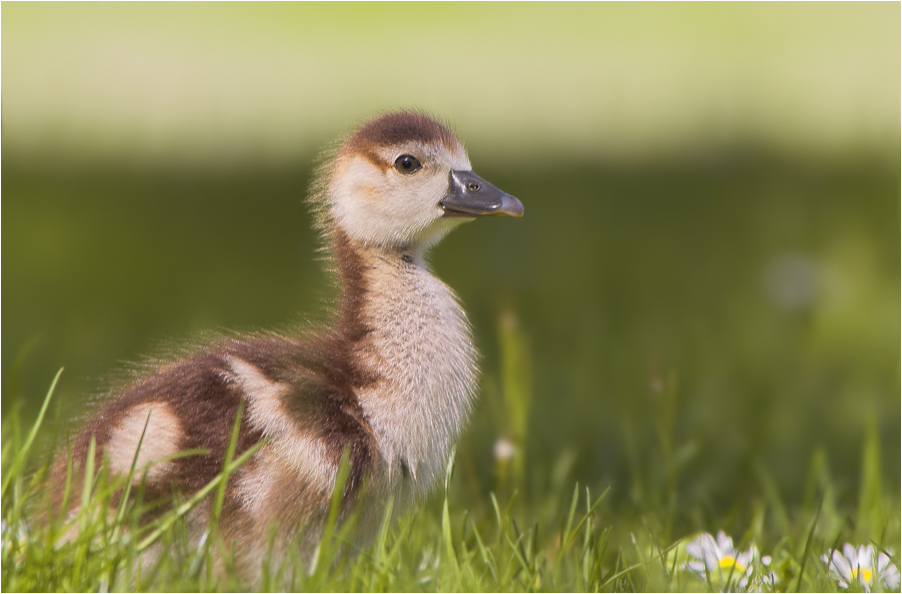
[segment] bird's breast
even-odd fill
[[[458,437],[470,411],[476,386],[476,353],[466,316],[450,289],[422,266],[406,266],[376,274],[369,284],[367,302],[364,311],[371,334],[360,354],[361,363],[379,372],[380,381],[360,391],[360,402],[376,436],[381,457],[393,490],[406,489],[415,497],[426,494],[444,470],[449,450]]]

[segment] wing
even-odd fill
[[[361,385],[338,344],[327,337],[302,342],[273,336],[227,340],[218,347],[160,367],[102,405],[71,443],[76,479],[87,458],[92,437],[96,444],[96,466],[105,460],[111,473],[124,476],[137,461],[136,478],[145,482],[144,500],[168,498],[174,491],[187,498],[214,479],[221,471],[239,407],[243,407],[235,454],[236,458],[265,437],[267,443],[231,478],[226,491],[225,513],[234,517],[235,525],[264,526],[271,520],[291,523],[321,512],[328,506],[342,454],[349,448],[353,468],[344,494],[355,495],[373,464],[376,456],[375,439],[357,401],[354,390]],[[65,455],[55,465],[53,483],[64,485],[66,466]],[[175,456],[187,450],[202,450],[198,455]]]

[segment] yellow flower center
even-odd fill
[[[869,569],[865,568],[853,568],[851,574],[853,579],[857,579],[860,583],[869,584],[872,580],[872,573]]]
[[[735,557],[731,555],[725,555],[719,560],[718,566],[722,569],[731,569],[735,567],[738,571],[743,571],[747,568],[742,564],[737,562]]]

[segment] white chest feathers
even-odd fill
[[[426,269],[422,262],[406,262],[399,266],[380,262],[369,280],[367,304],[364,313],[373,330],[366,352],[361,355],[366,364],[379,371],[382,379],[359,394],[361,404],[375,432],[382,461],[386,465],[391,491],[416,498],[425,495],[443,474],[450,449],[457,439],[470,412],[476,387],[476,353],[467,319],[452,291]]]

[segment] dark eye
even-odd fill
[[[409,154],[405,154],[398,157],[395,162],[395,169],[402,174],[411,174],[422,168],[420,161],[415,157]]]

